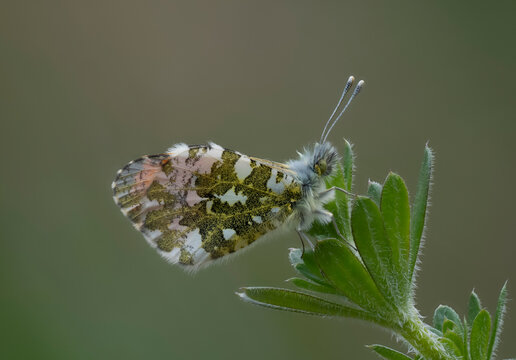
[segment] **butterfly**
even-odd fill
[[[339,160],[338,152],[327,140],[328,135],[364,84],[363,80],[359,81],[343,109],[335,116],[354,82],[354,77],[350,76],[337,105],[323,129],[320,141],[302,152],[298,152],[299,157],[284,164],[245,155],[212,143],[197,145],[176,144],[161,154],[144,156],[130,162],[118,171],[112,186],[114,200],[122,212],[143,235],[146,240],[163,258],[192,272],[227,257],[252,244],[258,239],[280,228],[293,228],[302,234],[309,229],[314,221],[325,223],[333,221],[336,231],[340,234],[332,215],[323,205],[332,200],[335,190],[345,191],[338,188],[326,189],[325,178],[333,174]]]

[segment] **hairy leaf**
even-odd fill
[[[344,149],[342,152],[343,175],[344,181],[344,189],[348,191],[352,190],[353,175],[354,167],[354,156],[351,144],[345,139],[344,140],[345,144]]]
[[[463,322],[463,326],[464,330],[462,335],[463,351],[463,359],[465,360],[469,360],[469,349],[468,351],[469,343],[469,329],[466,318],[464,318]]]
[[[445,334],[446,334],[447,331],[453,331],[456,326],[454,322],[446,318],[445,318],[443,322],[442,329],[442,333]]]
[[[432,151],[427,145],[425,148],[424,157],[420,172],[416,194],[412,209],[410,229],[410,245],[409,268],[410,277],[413,278],[415,266],[418,258],[420,245],[425,225],[430,187],[433,164],[433,155]]]
[[[336,289],[330,286],[326,285],[319,284],[305,279],[295,277],[287,280],[289,282],[293,284],[299,288],[313,292],[323,293],[330,294],[336,294],[338,293]]]
[[[387,303],[367,271],[359,260],[351,251],[349,247],[336,240],[331,239],[318,242],[315,249],[316,260],[329,282],[333,285],[350,300],[362,308],[372,312],[385,312],[392,309]]]
[[[369,180],[368,183],[368,188],[367,193],[368,197],[372,200],[380,207],[381,202],[382,186],[380,183],[373,181]]]
[[[400,290],[398,287],[398,269],[394,266],[393,259],[393,250],[385,231],[382,215],[378,207],[370,198],[364,197],[358,197],[354,204],[352,212],[352,228],[356,245],[361,257],[376,285],[383,295],[390,303],[400,305],[404,304],[403,300],[400,296]]]
[[[402,353],[388,347],[381,345],[373,344],[375,345],[370,345],[366,346],[368,347],[374,351],[383,358],[385,359],[392,360],[413,360],[410,357]]]
[[[373,317],[369,314],[361,310],[356,309],[339,304],[333,303],[317,297],[303,293],[285,289],[266,287],[248,287],[240,289],[237,294],[244,301],[270,308],[281,310],[297,312],[313,315],[324,316],[332,316],[357,318],[370,321]]]
[[[457,332],[452,331],[448,330],[450,331],[446,331],[445,335],[443,336],[451,340],[459,350],[460,354],[463,355],[464,355],[464,343],[462,335],[455,333]]]
[[[407,304],[410,294],[410,283],[411,279],[408,274],[408,267],[410,243],[410,208],[408,191],[402,178],[398,174],[390,173],[387,178],[383,186],[381,201],[381,211],[383,218],[386,234],[390,244],[392,261],[394,266],[393,273],[395,282],[390,286],[398,288],[396,296],[400,300],[400,304]]]
[[[485,360],[487,359],[489,340],[491,325],[491,318],[488,312],[483,308],[478,314],[474,320],[472,326],[470,340],[470,354],[472,360]]]
[[[497,345],[498,345],[502,327],[503,323],[503,317],[505,313],[507,297],[507,292],[506,287],[507,283],[505,283],[502,288],[500,292],[495,315],[491,337],[489,343],[488,351],[487,355],[487,359],[491,359],[491,358],[496,350]]]
[[[450,339],[446,337],[444,337],[439,339],[439,341],[444,345],[448,352],[452,354],[456,357],[459,358],[462,354],[460,350],[456,345],[453,340]]]
[[[467,322],[469,326],[470,327],[471,327],[476,316],[477,316],[481,309],[481,303],[479,298],[475,292],[473,290],[470,296],[468,304]]]
[[[462,324],[460,318],[456,312],[450,307],[445,305],[439,305],[434,313],[434,317],[433,321],[434,323],[434,327],[440,331],[443,331],[443,324],[446,318],[452,321],[456,325],[458,330],[462,333]]]
[[[311,250],[305,250],[304,255],[301,249],[290,249],[289,255],[289,259],[292,265],[300,274],[313,281],[322,285],[327,285],[326,281],[323,277],[317,264],[315,261],[314,252]]]
[[[348,242],[353,243],[353,237],[351,229],[351,203],[348,195],[340,191],[336,191],[335,195],[339,215],[337,221],[342,234]],[[340,187],[349,192],[351,192],[352,188],[354,164],[354,156],[351,144],[345,139],[345,145],[342,154],[342,182]],[[332,186],[338,186],[337,184]]]

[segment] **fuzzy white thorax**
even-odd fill
[[[302,153],[298,151],[299,159],[288,161],[287,164],[291,170],[295,173],[294,177],[301,184],[303,195],[302,199],[295,206],[295,216],[299,218],[299,226],[298,230],[305,230],[309,229],[314,221],[323,223],[327,223],[331,221],[331,215],[328,211],[324,209],[324,205],[334,198],[334,192],[326,190],[325,178],[332,175],[339,157],[335,148],[328,141],[321,144],[316,143],[312,149],[304,149]],[[320,164],[322,159],[327,166],[322,173],[317,173],[316,166]]]

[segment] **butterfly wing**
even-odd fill
[[[301,187],[286,165],[248,157],[237,152],[225,149],[215,144],[204,146],[189,146],[180,143],[161,155],[146,156],[131,162],[119,171],[113,184],[114,200],[137,229],[142,232],[146,240],[168,261],[182,265],[193,270],[247,246],[261,236],[283,224],[293,214],[293,205],[302,197]]]

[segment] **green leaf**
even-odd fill
[[[461,357],[462,354],[460,350],[456,345],[453,340],[449,339],[449,338],[444,337],[439,339],[439,341],[444,345],[448,352],[449,353],[453,354],[454,356],[458,358]]]
[[[331,202],[334,206],[332,211],[336,217],[336,220],[339,226],[339,230],[341,230],[341,232],[345,232],[344,224],[343,221],[347,218],[349,222],[349,210],[348,208],[349,198],[347,194],[341,191],[336,190],[334,193],[335,197],[335,201]],[[327,188],[337,187],[346,190],[346,184],[344,176],[343,169],[341,164],[337,164],[337,170],[334,176],[327,179],[326,184]]]
[[[469,332],[468,327],[467,320],[465,317],[463,321],[463,326],[464,330],[462,336],[463,336],[462,340],[463,346],[463,359],[465,360],[469,360],[468,343],[469,345]]]
[[[475,292],[473,290],[470,296],[468,304],[467,323],[469,327],[471,327],[476,316],[477,316],[481,309],[481,303],[479,298]]]
[[[334,239],[319,241],[315,249],[316,260],[322,270],[325,277],[336,288],[350,300],[362,308],[372,312],[389,313],[392,309],[385,300],[367,271],[359,260],[351,251],[348,246]]]
[[[337,223],[342,234],[349,243],[354,243],[351,227],[351,200],[348,195],[340,191],[336,191],[335,194],[338,212],[336,218]],[[335,184],[332,186],[338,186],[349,192],[353,191],[352,190],[354,163],[354,156],[351,144],[346,140],[344,140],[345,144],[342,154],[342,182],[339,184]]]
[[[336,239],[340,239],[340,237],[336,231],[332,222],[327,224],[323,224],[317,221],[313,221],[311,228],[306,232],[311,236],[318,240],[322,240],[330,238]],[[331,202],[327,204],[326,203],[325,208],[333,214],[339,214],[335,202]],[[340,231],[339,221],[335,218]]]
[[[320,293],[332,294],[336,294],[338,293],[336,289],[332,287],[325,285],[320,284],[307,280],[300,278],[298,278],[294,277],[287,280],[289,282],[293,284],[299,288],[310,291]]]
[[[381,198],[382,190],[382,186],[380,183],[373,181],[369,180],[368,183],[368,188],[367,193],[368,197],[372,200],[380,207]]]
[[[344,150],[342,153],[342,161],[343,167],[344,189],[350,192],[352,189],[353,176],[354,166],[354,155],[352,150],[352,146],[345,138],[344,141],[345,143]]]
[[[293,267],[302,275],[309,279],[322,285],[328,285],[325,279],[323,278],[319,268],[315,260],[314,253],[312,250],[305,250],[304,255],[301,249],[290,249],[289,255],[289,259]]]
[[[248,287],[240,289],[236,294],[243,300],[253,304],[275,309],[289,311],[298,312],[306,314],[322,316],[332,316],[358,318],[365,320],[371,320],[372,316],[366,312],[343,305],[330,302],[326,300],[310,295],[303,293],[285,289],[266,287]]]
[[[446,330],[444,337],[450,339],[455,345],[458,350],[460,355],[464,355],[464,344],[462,335],[457,333],[453,331],[448,330],[447,332]],[[452,321],[447,320],[450,322]]]
[[[426,145],[425,149],[423,162],[420,171],[417,190],[414,203],[412,209],[410,229],[410,243],[409,270],[410,278],[413,278],[415,266],[417,261],[422,237],[425,224],[428,202],[428,198],[430,190],[430,184],[434,158],[432,150]]]
[[[443,322],[442,328],[442,332],[445,334],[448,331],[453,331],[456,326],[454,322],[446,318],[445,318]]]
[[[396,288],[398,281],[398,269],[394,266],[392,256],[392,248],[384,228],[382,216],[378,207],[370,198],[361,196],[355,201],[352,212],[352,228],[356,246],[367,269],[381,293],[391,304],[404,305],[400,293],[400,289]]]
[[[491,328],[491,318],[488,312],[483,308],[478,314],[474,320],[472,326],[470,340],[470,354],[472,360],[487,360],[490,330]]]
[[[392,260],[394,267],[394,274],[395,282],[391,284],[396,284],[397,288],[397,296],[400,300],[402,304],[406,304],[410,295],[410,286],[411,278],[408,274],[408,267],[410,243],[410,208],[408,191],[402,178],[398,175],[391,172],[388,176],[383,186],[381,201],[381,211],[384,223],[385,231],[390,244]]]
[[[462,324],[460,318],[456,312],[450,307],[445,305],[439,305],[435,311],[433,320],[435,328],[444,333],[443,328],[443,324],[446,318],[453,322],[457,326],[457,330],[462,334]]]
[[[499,342],[500,335],[503,322],[503,317],[505,313],[506,307],[507,296],[507,292],[506,288],[507,282],[506,282],[501,289],[497,305],[493,326],[493,328],[489,344],[487,355],[488,360],[493,356],[497,346]]]
[[[381,345],[373,344],[375,345],[368,345],[367,347],[373,350],[384,359],[393,360],[413,360],[410,357],[402,353],[388,347]]]
[[[437,329],[434,327],[429,326],[428,329],[430,331],[434,334],[438,336],[438,337],[442,337],[443,335],[442,331]]]

